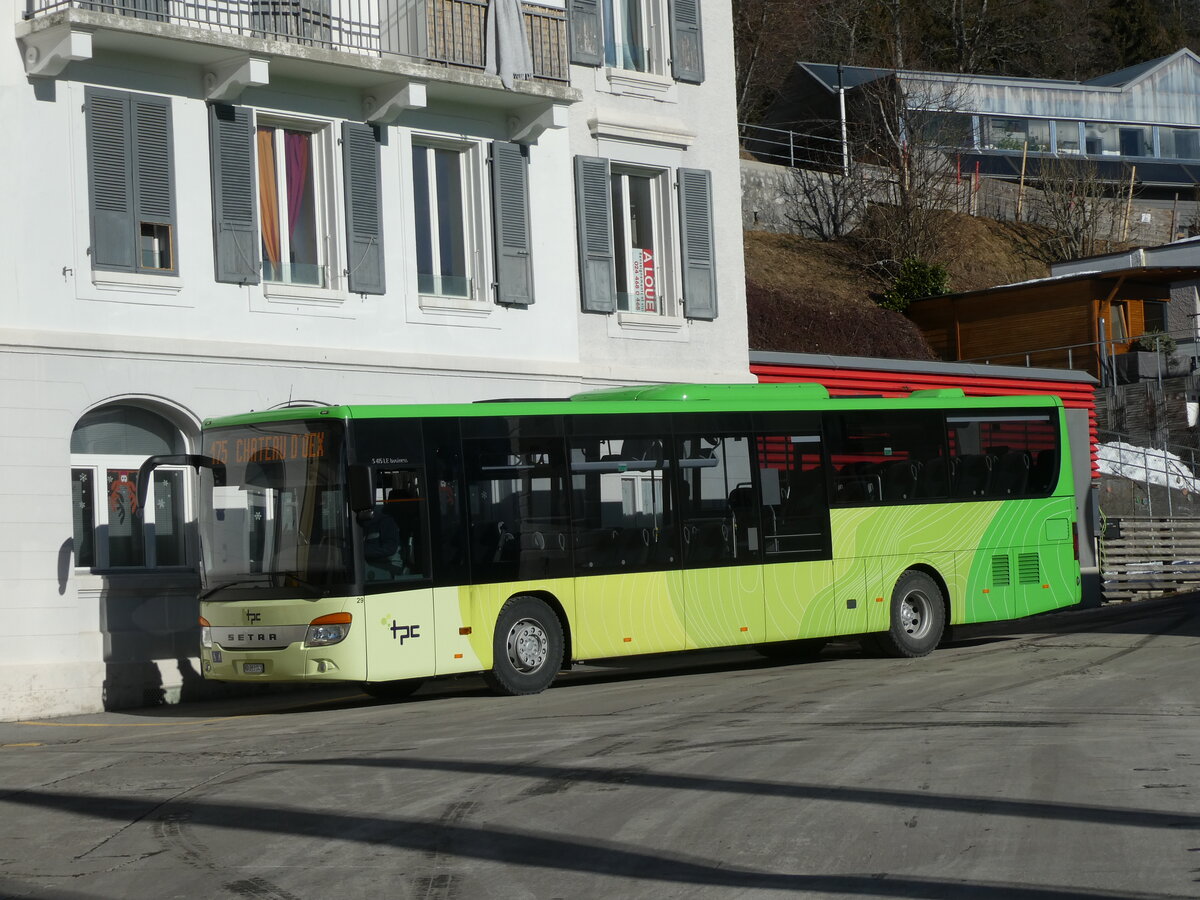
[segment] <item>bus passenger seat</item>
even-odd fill
[[[1025,493],[1030,469],[1030,459],[1027,453],[1020,451],[1010,451],[999,457],[995,464],[995,468],[989,493],[996,496],[1017,496]]]

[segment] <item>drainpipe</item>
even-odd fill
[[[847,124],[845,102],[845,94],[843,80],[843,65],[839,62],[837,66],[840,123],[843,177],[849,177],[849,159],[847,133]]]

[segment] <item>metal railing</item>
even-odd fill
[[[1104,340],[1064,345],[1034,348],[959,360],[965,363],[1020,365],[1027,367],[1044,366],[1052,368],[1061,367],[1053,363],[1066,358],[1067,368],[1074,369],[1078,361],[1082,369],[1097,367],[1102,386],[1118,383],[1117,359],[1129,352],[1131,345],[1137,343],[1139,338],[1110,338]],[[1195,355],[1197,350],[1196,337],[1191,329],[1180,329],[1163,333],[1160,337],[1173,339],[1179,346],[1180,352],[1186,350],[1185,359]],[[1163,353],[1159,353],[1158,381],[1171,375],[1166,365]]]
[[[221,33],[263,38],[367,56],[398,57],[473,69],[486,69],[486,28],[488,0],[26,0],[25,19],[34,19],[71,8],[204,29]],[[533,78],[564,83],[569,80],[565,11],[537,4],[521,3],[533,65]]]
[[[739,133],[743,149],[760,161],[795,167],[825,168],[842,166],[844,144],[840,138],[744,123],[739,123]]]

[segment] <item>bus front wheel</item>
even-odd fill
[[[924,572],[908,570],[899,579],[892,593],[889,630],[878,635],[877,642],[881,650],[888,656],[914,658],[928,655],[940,642],[945,626],[945,606],[941,590],[933,579]]]
[[[493,668],[483,676],[495,693],[507,695],[525,695],[538,693],[549,687],[563,663],[564,646],[562,626],[554,612],[540,599],[529,595],[509,598],[498,616],[493,642]]]

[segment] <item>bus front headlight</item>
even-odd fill
[[[339,643],[347,637],[350,628],[352,617],[350,613],[343,612],[318,617],[310,622],[304,642],[308,646],[326,646]]]
[[[207,649],[212,649],[213,645],[211,627],[209,622],[204,618],[200,616],[199,621],[201,631],[200,640],[202,648]]]

